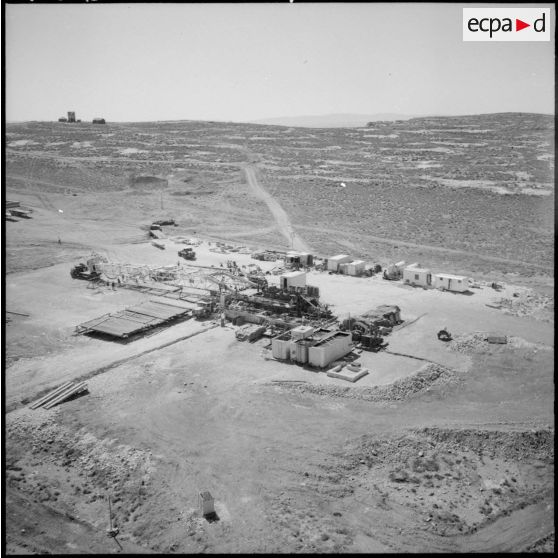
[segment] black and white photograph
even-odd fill
[[[279,554],[554,553],[554,500],[555,3],[304,2],[37,2],[3,2],[3,389],[3,554]]]

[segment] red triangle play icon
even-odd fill
[[[525,22],[521,20],[516,18],[516,31],[519,31],[525,28],[530,26],[530,24],[526,23]]]

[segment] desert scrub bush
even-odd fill
[[[389,479],[394,482],[408,482],[409,478],[409,474],[406,470],[402,469],[398,469],[389,473]]]
[[[485,505],[481,506],[480,511],[483,515],[487,516],[491,514],[493,510],[492,506],[488,504],[489,505]]]
[[[421,473],[427,471],[431,472],[435,472],[439,470],[439,465],[435,459],[429,458],[415,458],[412,463],[412,468],[413,472]]]

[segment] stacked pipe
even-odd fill
[[[70,381],[64,384],[48,394],[31,404],[29,408],[34,409],[41,407],[44,407],[45,409],[49,409],[74,395],[78,394],[87,390],[87,386],[86,382],[80,382],[76,384]]]

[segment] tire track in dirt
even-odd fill
[[[554,524],[553,501],[552,492],[543,501],[513,512],[508,516],[501,517],[480,529],[476,533],[456,537],[455,541],[460,547],[459,551],[464,552],[519,552],[554,532]]]
[[[247,181],[256,196],[265,202],[273,216],[281,233],[287,240],[291,244],[293,249],[302,251],[311,252],[311,250],[301,237],[296,233],[291,223],[287,214],[281,206],[270,193],[265,190],[258,180],[255,168],[248,164],[243,166]]]
[[[11,179],[17,181],[48,186],[62,191],[73,190],[86,191],[78,186],[69,186],[29,176],[11,174],[6,176],[7,179]]]
[[[31,395],[26,395],[24,399],[20,399],[16,389],[11,388],[15,394],[11,397],[10,402],[6,401],[6,411],[10,412],[39,398],[48,393],[60,385],[65,381],[70,380],[77,382],[85,381],[93,377],[150,353],[155,352],[180,342],[204,333],[219,326],[214,324],[207,327],[167,341],[131,355],[116,359],[102,366],[87,371],[80,374],[80,370],[72,369],[66,372],[61,373],[54,381],[46,381],[41,384],[42,389]]]

